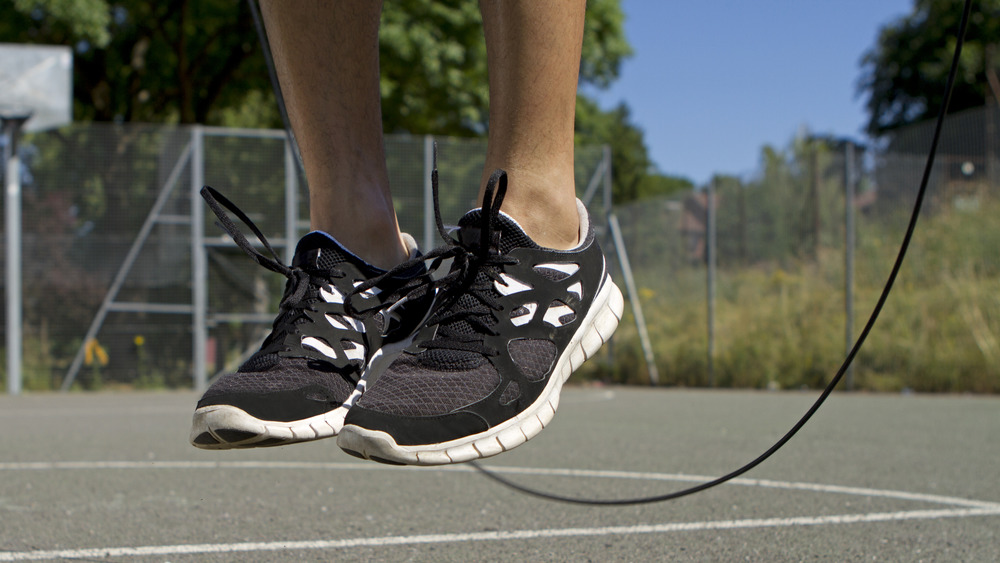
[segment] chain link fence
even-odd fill
[[[106,124],[89,124],[26,136],[20,149],[24,162],[24,388],[60,389],[76,359],[80,365],[71,386],[90,389],[112,386],[189,387],[199,364],[210,374],[232,367],[263,338],[280,298],[283,279],[250,262],[213,224],[195,190],[205,183],[219,189],[247,212],[287,260],[293,242],[308,229],[306,187],[281,132]],[[888,275],[914,201],[932,135],[932,123],[901,130],[870,147],[821,136],[798,140],[784,150],[765,148],[760,169],[747,177],[717,176],[710,185],[688,193],[607,207],[605,150],[583,146],[577,153],[577,187],[590,205],[616,278],[622,280],[621,258],[606,229],[609,212],[615,214],[634,275],[636,300],[642,305],[661,385],[778,388],[818,387],[830,379],[868,316]],[[1000,114],[992,107],[953,115],[947,121],[916,237],[899,281],[848,382],[854,389],[1000,392],[1000,226],[994,218],[1000,214]],[[388,165],[401,227],[426,247],[438,244],[428,187],[432,138],[391,136],[387,140]],[[437,139],[443,218],[451,224],[474,205],[486,148],[480,139]],[[612,343],[576,377],[614,382],[649,383],[650,375],[630,308]],[[120,286],[101,328],[88,340],[88,329],[117,281]],[[199,299],[204,302],[204,351],[193,350],[199,323],[192,323]],[[195,247],[204,249],[203,272],[191,254]],[[121,278],[131,251],[135,261]],[[204,279],[204,295],[197,294],[198,279]]]
[[[276,311],[285,280],[250,261],[214,223],[197,190],[209,184],[234,201],[253,220],[286,261],[290,261],[295,242],[308,231],[307,187],[282,132],[95,123],[28,135],[21,140],[23,200],[23,389],[201,386],[211,374],[232,368],[264,338]],[[476,201],[485,155],[485,140],[395,136],[386,139],[388,165],[400,226],[426,248],[439,245],[429,183],[433,149],[437,143],[442,218],[453,225]],[[577,182],[582,191],[602,174],[603,148],[582,146],[577,155]],[[594,215],[601,222],[606,214],[598,204]]]
[[[825,385],[834,374],[868,318],[891,269],[913,207],[933,133],[933,124],[922,124],[893,133],[876,146],[863,147],[842,140],[819,137],[797,140],[787,150],[764,149],[761,168],[749,177],[716,176],[711,186],[677,196],[616,206],[655,351],[661,384],[769,388],[813,388]],[[846,383],[854,389],[1000,392],[1000,233],[998,188],[1000,184],[1000,114],[994,106],[948,117],[914,241],[894,292]],[[609,371],[593,368],[608,379],[641,383],[647,379],[633,326],[624,321],[616,337],[616,359]]]

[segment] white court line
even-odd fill
[[[61,470],[142,469],[264,469],[329,470],[439,472],[476,472],[469,466],[417,467],[404,467],[366,463],[278,461],[228,461],[216,462],[184,461],[151,461],[0,462],[0,471],[34,470],[38,471]],[[727,482],[733,485],[886,498],[995,510],[1000,510],[1000,503],[947,496],[891,490],[784,481],[738,478]],[[711,476],[646,472],[634,472],[610,470],[591,470],[556,468],[537,468],[498,466],[488,468],[495,473],[516,475],[691,482],[696,483],[706,482],[715,478]]]
[[[966,499],[965,498],[890,490],[841,486],[810,483],[742,478],[735,478],[726,483],[734,485],[807,491],[814,492],[843,494],[917,501],[951,505],[996,509],[1000,507],[1000,503]],[[708,482],[717,478],[713,476],[603,470],[554,469],[537,468],[493,467],[488,470],[498,473],[571,477],[609,478],[660,481],[678,481],[696,483]]]
[[[932,510],[779,518],[731,520],[606,527],[548,529],[380,537],[331,540],[258,542],[75,549],[44,551],[0,552],[0,562],[56,559],[130,557],[274,551],[283,551],[419,545],[464,542],[497,541],[650,534],[797,526],[831,525],[1000,515],[1000,508]]]

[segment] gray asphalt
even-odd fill
[[[467,561],[471,560],[590,561],[995,561],[1000,559],[1000,404],[997,397],[836,394],[805,429],[781,451],[740,481],[673,502],[619,508],[575,506],[531,498],[499,486],[467,468],[394,468],[359,461],[341,452],[332,441],[239,452],[205,452],[187,445],[188,424],[196,396],[191,393],[104,393],[0,397],[0,560],[155,561]],[[661,390],[616,388],[567,388],[554,423],[530,443],[487,462],[520,483],[564,494],[616,498],[665,493],[726,472],[757,456],[789,428],[814,400],[816,393]]]

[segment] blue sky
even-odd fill
[[[608,109],[623,100],[631,109],[633,122],[643,129],[652,159],[663,173],[685,176],[701,185],[715,173],[748,175],[757,169],[761,147],[767,144],[784,148],[804,126],[811,132],[862,139],[865,121],[864,99],[855,95],[862,54],[875,44],[879,28],[910,12],[913,0],[707,0],[695,1],[623,0],[626,34],[636,54],[624,63],[619,80],[606,91],[584,90]]]

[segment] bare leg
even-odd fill
[[[575,200],[574,161],[574,129],[575,107],[585,14],[585,0],[480,0],[488,55],[490,99],[488,150],[482,185],[494,169],[503,168],[508,172],[509,189],[502,208],[517,220],[535,242],[545,247],[567,249],[578,243],[579,220]]]
[[[294,3],[265,0],[261,7],[282,90],[304,162],[310,187],[310,219],[312,228],[329,233],[350,250],[376,266],[391,267],[408,257],[400,236],[390,193],[383,141],[379,84],[378,34],[381,1],[359,0],[330,2],[298,0]]]

